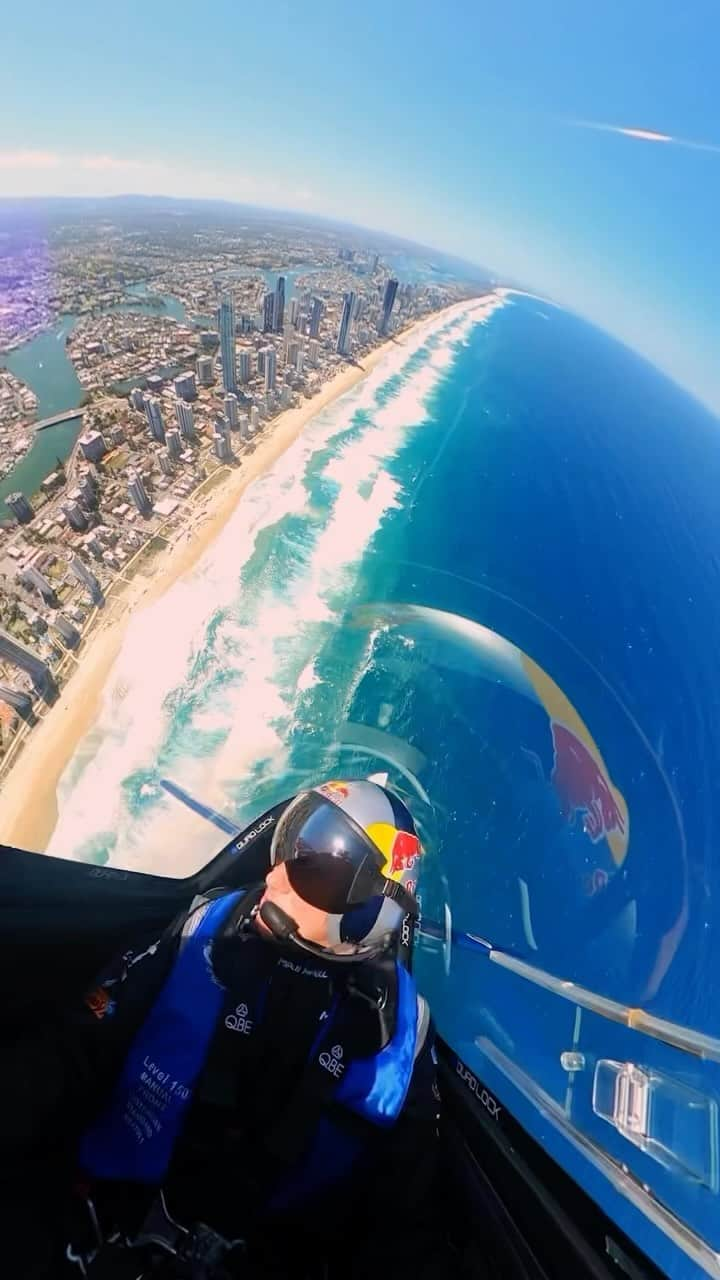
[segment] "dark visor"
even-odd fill
[[[285,862],[291,887],[308,903],[332,914],[342,914],[350,908],[366,902],[376,894],[394,899],[407,912],[417,915],[417,905],[412,895],[400,884],[381,875],[384,857],[354,820],[336,805],[316,792],[308,792],[290,805],[279,821],[274,838],[275,862]]]

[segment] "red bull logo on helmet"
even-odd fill
[[[347,799],[350,793],[348,785],[341,781],[330,781],[319,786],[317,790],[331,800]]]
[[[390,873],[403,873],[411,869],[415,864],[420,855],[420,844],[416,835],[403,831],[398,831],[393,842],[390,853],[391,860]]]

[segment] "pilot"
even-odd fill
[[[196,900],[168,934],[148,948],[126,953],[85,998],[82,1033],[92,1087],[85,1092],[88,1121],[77,1147],[78,1178],[65,1250],[67,1273],[102,1277],[164,1275],[207,1280],[238,1275],[365,1275],[413,1260],[414,1274],[422,1274],[429,1247],[427,1239],[438,1107],[429,1012],[400,956],[417,910],[412,892],[421,848],[409,809],[393,792],[369,780],[324,783],[296,796],[277,822],[271,845],[271,869],[264,882],[248,892],[218,891]]]

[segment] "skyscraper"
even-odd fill
[[[21,492],[15,492],[7,496],[6,501],[7,506],[20,524],[28,524],[34,517],[34,509],[26,497]]]
[[[267,347],[265,354],[265,361],[264,365],[265,375],[265,380],[264,384],[266,393],[274,390],[276,381],[276,352],[272,347]]]
[[[168,478],[173,475],[173,463],[168,449],[160,450],[158,454],[158,463],[161,473]]]
[[[304,369],[304,353],[302,349],[303,348],[299,348],[296,355],[295,362],[295,367],[298,373],[298,374],[302,374]]]
[[[251,376],[251,354],[249,350],[244,350],[239,353],[238,361],[239,381],[242,384],[247,384]]]
[[[37,591],[45,603],[54,608],[57,604],[57,596],[54,588],[47,578],[33,565],[28,565],[19,575],[22,583],[26,588]]]
[[[196,364],[197,377],[201,386],[211,386],[214,381],[214,357],[207,355],[198,357]]]
[[[62,509],[71,528],[77,532],[83,532],[87,530],[88,524],[87,519],[79,504],[74,501],[69,501],[63,504]]]
[[[258,430],[260,423],[259,410],[257,406],[253,405],[250,412],[250,423],[253,433]]]
[[[17,712],[20,717],[30,722],[34,722],[32,697],[26,692],[4,684],[0,684],[0,701],[5,703]]]
[[[308,345],[308,359],[311,366],[316,367],[319,360],[319,342],[316,340],[311,340]]]
[[[312,308],[310,317],[309,336],[315,339],[319,337],[319,331],[324,309],[324,304],[320,298],[314,297],[312,303]]]
[[[7,632],[0,628],[0,658],[4,659],[27,673],[36,687],[42,690],[51,680],[49,666],[29,648],[17,640]]]
[[[73,556],[70,561],[70,569],[77,581],[86,588],[93,604],[100,605],[104,603],[104,598],[101,586],[97,578],[78,556]]]
[[[236,430],[238,426],[238,416],[239,412],[238,399],[236,395],[231,393],[225,396],[224,403],[224,409],[225,415],[232,429]]]
[[[297,327],[298,323],[300,307],[299,301],[297,298],[293,298],[290,302],[289,311],[289,320],[291,325]]]
[[[179,399],[176,403],[176,416],[179,430],[183,437],[188,440],[192,440],[195,436],[194,419],[193,410],[190,405]],[[168,430],[166,437],[168,440],[172,432]]]
[[[159,443],[164,443],[165,439],[165,431],[160,400],[155,397],[147,397],[145,404],[145,411],[150,431],[151,437]]]
[[[223,462],[230,462],[232,458],[232,453],[229,441],[224,433],[216,431],[213,438],[213,445],[214,451],[218,459]]]
[[[273,328],[275,299],[275,292],[269,292],[264,295],[263,306],[263,333],[272,332]]]
[[[177,429],[169,429],[166,434],[166,440],[168,455],[173,460],[179,459],[182,452],[182,445],[180,433]]]
[[[80,634],[70,621],[63,614],[58,612],[51,620],[51,626],[55,632],[59,635],[66,647],[73,649],[77,647],[80,642]]]
[[[257,371],[259,376],[264,376],[265,368],[265,361],[267,348],[261,348],[257,354]]]
[[[152,505],[148,494],[142,479],[136,472],[129,472],[128,477],[128,494],[142,516],[148,517],[152,511]]]
[[[138,411],[144,411],[144,406],[145,396],[144,392],[139,386],[131,390],[129,398],[133,408]]]
[[[237,379],[235,357],[235,321],[234,304],[231,297],[222,301],[218,314],[218,325],[220,336],[220,344],[223,379],[223,386],[225,391],[235,392],[237,388]]]
[[[174,387],[176,395],[186,401],[191,401],[197,399],[197,390],[195,377],[195,373],[189,371],[175,378]]]
[[[394,305],[398,287],[398,283],[397,279],[389,278],[386,283],[383,300],[381,317],[378,326],[378,332],[380,336],[387,335],[391,313]]]
[[[276,333],[283,333],[285,301],[285,289],[286,281],[284,276],[280,275],[277,281],[274,297],[273,318],[273,328]]]
[[[106,451],[106,447],[104,439],[101,433],[97,431],[89,431],[81,436],[78,442],[85,458],[89,461],[94,462],[98,462],[104,455]]]
[[[348,354],[349,350],[349,342],[351,323],[353,310],[355,303],[355,292],[350,292],[345,294],[342,315],[338,335],[336,349],[339,354],[344,355]]]

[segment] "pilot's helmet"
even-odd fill
[[[285,862],[290,887],[305,901],[329,914],[328,932],[332,949],[347,950],[347,944],[376,945],[388,935],[400,929],[405,914],[417,915],[417,906],[413,895],[421,849],[414,821],[405,803],[388,788],[368,780],[328,781],[298,795],[283,813],[274,832],[271,848],[272,866]]]

